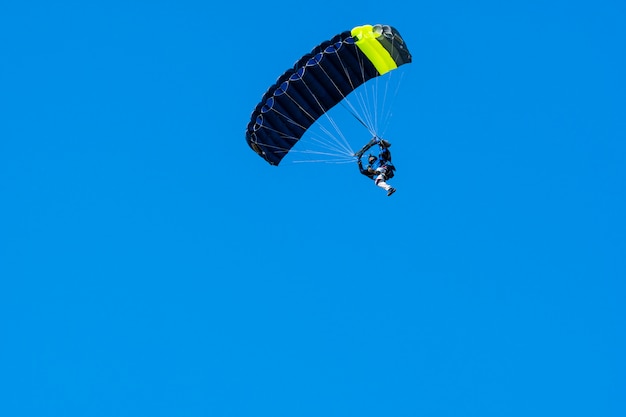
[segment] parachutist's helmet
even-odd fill
[[[375,155],[371,154],[368,157],[368,161],[370,164],[374,162],[378,159]]]

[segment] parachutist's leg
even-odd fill
[[[375,183],[377,186],[385,190],[385,191],[389,191],[392,187],[384,181],[386,180],[385,176],[381,174],[376,178]]]
[[[391,196],[397,190],[385,182],[384,178],[379,180],[377,177],[375,184],[379,187],[383,189],[387,192],[387,196]]]

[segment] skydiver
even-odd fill
[[[392,163],[389,148],[392,145],[386,140],[375,137],[356,154],[359,170],[362,174],[375,181],[375,185],[387,191],[387,196],[391,195],[397,190],[390,185],[386,181],[394,176],[395,167]],[[380,146],[380,151],[378,157],[372,154],[368,154],[368,166],[364,169],[361,159],[364,152],[377,144]]]

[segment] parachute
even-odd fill
[[[391,26],[378,24],[358,26],[349,31],[345,31],[318,45],[309,53],[303,56],[270,86],[252,113],[251,118],[246,130],[246,140],[251,149],[270,164],[277,166],[316,121],[363,84],[412,61],[411,55],[404,41],[397,30]]]

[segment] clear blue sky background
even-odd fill
[[[11,417],[214,416],[250,417],[341,416],[585,416],[620,417],[626,415],[626,215],[626,4],[622,1],[577,1],[301,2],[221,3],[218,7],[202,1],[107,1],[4,1],[0,7],[0,376],[0,414]],[[414,55],[387,133],[393,144],[397,193],[389,199],[351,165],[288,164],[273,168],[247,148],[243,134],[253,108],[276,77],[322,40],[360,24],[388,23],[399,29]],[[360,143],[370,137],[356,124],[345,131]]]

